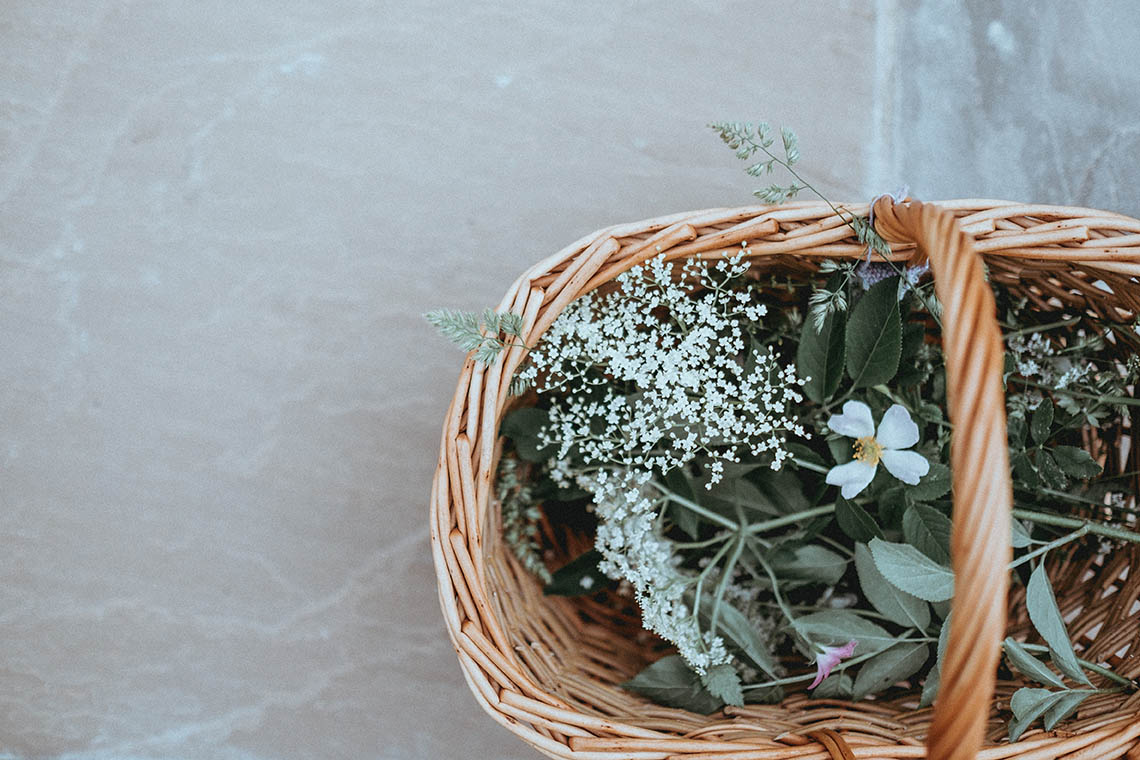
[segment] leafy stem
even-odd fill
[[[1042,524],[1077,529],[1083,529],[1088,533],[1135,543],[1140,543],[1140,534],[1130,531],[1092,522],[1024,509],[1012,509],[1013,517]]]

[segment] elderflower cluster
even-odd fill
[[[802,400],[802,379],[765,347],[752,345],[746,324],[760,321],[768,311],[749,290],[729,286],[748,266],[739,254],[710,265],[689,260],[675,281],[673,265],[658,257],[617,277],[618,290],[607,296],[586,295],[572,304],[552,325],[532,355],[523,380],[536,381],[541,392],[558,391],[549,408],[550,422],[539,433],[540,441],[556,451],[550,462],[551,477],[560,484],[575,482],[592,494],[599,519],[596,546],[604,558],[598,567],[609,576],[630,582],[643,613],[643,624],[674,644],[696,673],[731,661],[722,638],[703,631],[692,608],[696,574],[682,567],[671,541],[662,535],[660,513],[663,502],[652,480],[701,456],[708,458],[709,488],[723,477],[725,462],[738,462],[743,453],[766,458],[775,470],[789,457],[786,435],[809,436],[789,410]]]
[[[738,462],[742,452],[771,457],[771,467],[777,470],[790,455],[785,445],[786,434],[808,435],[787,409],[803,399],[794,366],[782,366],[769,349],[754,348],[746,365],[741,359],[748,345],[745,321],[759,321],[766,313],[766,306],[753,303],[750,292],[728,288],[729,281],[743,273],[748,267],[739,254],[710,267],[691,261],[685,264],[682,282],[673,281],[673,267],[661,256],[618,277],[619,291],[607,298],[588,295],[575,302],[557,319],[533,353],[524,379],[545,378],[541,391],[560,390],[563,396],[552,404],[549,425],[539,434],[543,443],[556,446],[558,461],[575,451],[585,462],[666,472],[703,455],[722,460],[710,473],[709,487],[719,480],[724,462]]]
[[[658,528],[656,492],[650,483],[650,472],[641,472],[601,470],[578,478],[578,484],[591,492],[596,500],[599,522],[595,545],[604,557],[598,568],[612,578],[628,580],[642,611],[643,625],[676,645],[680,654],[696,672],[703,675],[708,668],[731,661],[723,639],[708,632],[702,632],[696,616],[684,598],[695,578],[677,566],[679,558],[673,551],[672,543],[661,535]]]

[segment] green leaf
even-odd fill
[[[775,507],[780,514],[791,514],[807,510],[814,505],[808,502],[803,484],[798,476],[787,467],[777,471],[773,470],[768,467],[762,467],[750,473],[749,477],[769,503]]]
[[[835,513],[837,522],[841,530],[856,542],[866,542],[875,536],[882,537],[882,533],[874,518],[859,505],[840,496],[836,499],[836,508]]]
[[[926,601],[937,602],[952,599],[954,587],[954,575],[952,571],[938,564],[909,544],[898,544],[874,538],[869,545],[876,566],[883,575],[897,588]]]
[[[1045,397],[1033,413],[1030,424],[1030,432],[1034,441],[1038,444],[1042,444],[1046,442],[1054,419],[1054,406],[1050,399]]]
[[[740,706],[744,705],[744,699],[740,677],[732,666],[728,664],[719,664],[708,669],[705,675],[701,680],[704,687],[711,695],[730,705]]]
[[[1061,470],[1068,476],[1079,479],[1085,479],[1098,476],[1103,471],[1101,467],[1086,450],[1074,446],[1062,445],[1053,448],[1052,454]]]
[[[851,699],[854,686],[852,678],[844,672],[835,672],[824,679],[812,692],[812,697],[816,699],[834,698],[841,699]]]
[[[532,462],[542,462],[550,458],[556,451],[553,443],[543,447],[539,440],[539,431],[549,423],[549,412],[543,409],[532,407],[514,409],[505,416],[500,426],[500,433],[513,441],[520,458]]]
[[[1016,450],[1021,450],[1024,446],[1026,440],[1028,429],[1024,417],[1019,414],[1010,416],[1007,420],[1007,431],[1010,448]]]
[[[1043,663],[1031,654],[1018,642],[1011,638],[1006,638],[1003,644],[1004,651],[1012,667],[1025,676],[1039,683],[1058,687],[1065,688],[1064,681]]]
[[[696,512],[675,501],[670,501],[668,508],[668,515],[676,526],[692,539],[697,539],[700,529],[700,519]],[[696,501],[691,484],[681,468],[677,468],[669,471],[664,478],[666,486],[675,494],[692,501]]]
[[[1064,488],[1068,483],[1063,472],[1050,452],[1042,449],[1037,452],[1036,462],[1039,475],[1046,486],[1058,489]]]
[[[904,490],[908,487],[900,485],[884,491],[877,499],[877,508],[880,521],[887,529],[901,529],[901,522],[909,504]]]
[[[759,635],[754,625],[738,610],[730,604],[722,601],[718,611],[717,633],[725,639],[727,643],[758,668],[774,678],[778,677],[778,666],[766,643]],[[703,625],[707,627],[711,622],[711,613],[714,600],[712,596],[703,594],[699,617]]]
[[[741,477],[731,478],[727,477],[709,489],[696,489],[704,492],[690,497],[703,505],[711,506],[718,512],[736,521],[736,507],[740,507],[746,512],[770,517],[782,514],[781,509],[752,482]]]
[[[797,375],[809,378],[804,384],[804,392],[810,400],[820,404],[830,399],[837,389],[842,378],[846,354],[845,334],[846,330],[846,312],[833,312],[825,318],[821,330],[817,332],[812,320],[805,319],[796,358]]]
[[[1098,692],[1094,690],[1068,690],[1048,711],[1045,715],[1045,730],[1053,730],[1059,722],[1063,720],[1073,713],[1085,699]]]
[[[929,656],[929,647],[923,642],[900,642],[867,661],[860,669],[854,683],[853,698],[857,700],[874,693],[879,692],[915,674],[925,663]]]
[[[1011,543],[1013,548],[1025,548],[1033,544],[1033,540],[1029,532],[1021,521],[1015,518],[1012,519],[1011,534]]]
[[[1040,480],[1036,470],[1026,452],[1021,452],[1014,456],[1011,461],[1011,467],[1014,474],[1023,484],[1030,488],[1034,488],[1038,485]]]
[[[646,697],[658,703],[706,715],[717,710],[722,706],[723,702],[710,694],[704,687],[699,676],[689,668],[680,655],[669,655],[648,666],[632,679],[622,684],[622,687]]]
[[[1044,688],[1022,687],[1013,694],[1010,700],[1010,710],[1016,718],[1022,718],[1032,713],[1036,706],[1043,700],[1055,695],[1057,693]]]
[[[558,596],[576,596],[594,593],[612,584],[611,580],[597,568],[599,563],[603,558],[603,554],[592,548],[552,574],[551,581],[544,589],[545,595]]]
[[[942,624],[938,639],[935,664],[929,672],[925,681],[920,699],[920,707],[927,707],[933,704],[937,696],[940,686],[940,679],[942,664],[945,657],[950,628],[950,618],[948,614]]]
[[[1079,665],[1054,595],[1050,581],[1042,563],[1033,572],[1027,585],[1026,596],[1026,607],[1030,618],[1034,626],[1048,645],[1054,663],[1067,676],[1082,683],[1091,684]]]
[[[867,544],[857,543],[855,549],[855,563],[860,585],[864,594],[874,607],[890,621],[909,628],[913,627],[924,631],[931,621],[930,611],[928,603],[896,588],[878,571]]]
[[[848,561],[840,555],[817,544],[808,544],[797,548],[792,552],[778,551],[771,554],[769,562],[778,576],[818,582],[834,586],[845,573]]]
[[[949,567],[951,558],[950,550],[951,520],[939,510],[924,504],[914,504],[907,509],[903,516],[903,534],[908,543],[939,564]]]
[[[1009,729],[1010,741],[1017,741],[1027,728],[1035,721],[1059,702],[1066,692],[1051,692],[1045,689],[1038,689],[1023,687],[1014,693],[1010,703],[1011,709],[1016,717],[1010,724]]]
[[[852,308],[846,329],[846,367],[856,389],[889,382],[897,372],[901,351],[901,335],[902,331],[898,298],[898,277],[891,277],[873,285]]]
[[[929,472],[920,479],[919,483],[913,486],[908,486],[906,492],[912,501],[930,501],[942,497],[951,490],[951,473],[949,467],[939,462],[931,462]]]
[[[795,618],[794,629],[811,642],[833,646],[842,645],[853,639],[858,641],[858,650],[860,654],[882,650],[897,643],[898,639],[880,626],[861,617],[851,610],[843,609],[828,609]]]

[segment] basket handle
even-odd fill
[[[916,201],[896,202],[884,196],[874,203],[875,230],[890,243],[916,244],[918,260],[929,259],[937,296],[941,300],[948,414],[954,425],[951,447],[953,502],[951,549],[955,586],[948,642],[941,667],[941,684],[927,741],[927,760],[964,760],[975,757],[982,744],[996,679],[996,669],[1006,623],[1012,499],[1003,384],[1003,345],[996,317],[996,305],[971,236],[962,231],[952,211]]]

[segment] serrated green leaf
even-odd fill
[[[554,596],[575,596],[595,593],[612,584],[611,580],[597,568],[603,558],[602,554],[594,548],[576,558],[552,574],[550,583],[545,586],[544,594]]]
[[[1028,427],[1023,416],[1017,414],[1009,417],[1007,421],[1007,430],[1010,449],[1019,450],[1024,447],[1028,431]]]
[[[873,693],[877,693],[915,674],[925,663],[929,656],[929,647],[923,642],[900,642],[872,658],[862,665],[854,681],[853,698],[858,700]]]
[[[1026,596],[1026,607],[1031,621],[1038,632],[1049,646],[1053,662],[1067,676],[1082,683],[1091,685],[1078,662],[1063,619],[1057,604],[1051,583],[1042,562],[1033,572],[1027,585]]]
[[[882,538],[882,533],[874,518],[859,505],[840,496],[836,501],[835,516],[840,529],[849,537],[858,542],[866,542],[877,536]]]
[[[950,491],[952,481],[949,467],[939,462],[931,462],[929,472],[921,478],[918,484],[907,487],[906,493],[912,501],[930,501],[941,497]]]
[[[699,676],[689,668],[680,655],[669,655],[650,665],[633,678],[622,684],[622,687],[646,697],[658,703],[706,715],[717,710],[722,706],[723,702],[710,694],[704,687]]]
[[[1011,666],[1019,672],[1037,682],[1042,684],[1065,688],[1064,681],[1043,663],[1031,654],[1018,642],[1011,638],[1006,638],[1002,645]]]
[[[889,382],[897,372],[901,351],[901,335],[902,331],[898,298],[898,277],[891,277],[873,285],[851,309],[846,329],[846,367],[856,389]]]
[[[836,553],[817,544],[808,544],[797,548],[790,552],[773,552],[769,559],[770,564],[778,576],[818,582],[834,586],[846,571],[848,560]]]
[[[952,598],[954,586],[954,575],[952,571],[938,564],[909,544],[899,544],[876,538],[870,542],[869,546],[877,568],[895,587],[921,599],[932,602],[944,601]]]
[[[1032,689],[1027,687],[1017,690],[1011,699],[1011,708],[1014,712],[1016,718],[1010,722],[1009,733],[1011,741],[1017,741],[1027,728],[1036,720],[1058,703],[1066,692],[1052,692],[1042,689]],[[1014,707],[1015,701],[1018,706]]]
[[[796,618],[794,628],[806,638],[815,643],[835,646],[844,644],[853,639],[858,641],[858,650],[860,654],[881,650],[897,643],[898,639],[880,626],[861,617],[853,611],[844,609],[835,609],[816,612]]]
[[[1048,487],[1059,489],[1066,487],[1067,481],[1063,472],[1050,452],[1046,450],[1038,450],[1036,459],[1037,469],[1044,484]]]
[[[846,356],[845,334],[846,330],[846,312],[833,312],[825,318],[821,330],[817,332],[812,320],[805,318],[796,360],[797,374],[801,377],[811,378],[804,383],[804,392],[810,400],[821,403],[830,399],[837,389],[842,379]]]
[[[500,426],[500,433],[508,438],[513,442],[520,457],[529,462],[543,462],[555,453],[555,448],[552,444],[543,446],[539,439],[539,431],[549,423],[549,411],[534,407],[514,409],[505,415]]]
[[[1103,471],[1101,467],[1086,450],[1074,446],[1062,445],[1052,448],[1052,454],[1057,464],[1066,475],[1079,479],[1085,479],[1098,476]]]
[[[718,611],[717,634],[724,638],[729,645],[758,668],[772,677],[778,677],[778,666],[766,643],[759,635],[756,629],[742,613],[730,604],[722,602]],[[712,595],[703,595],[699,618],[703,626],[709,626],[711,622],[711,613],[714,601]]]
[[[1021,452],[1014,456],[1011,461],[1011,467],[1014,474],[1023,484],[1030,488],[1034,488],[1039,484],[1040,480],[1035,467],[1026,452]]]
[[[1057,724],[1072,714],[1086,698],[1098,693],[1094,690],[1069,690],[1046,712],[1044,722],[1046,730],[1053,730]]]
[[[907,542],[937,563],[948,567],[951,561],[950,540],[952,527],[951,520],[939,510],[924,504],[915,504],[907,508],[903,516],[903,533]]]
[[[927,602],[898,589],[880,573],[866,544],[857,543],[854,558],[861,589],[873,606],[890,621],[905,627],[913,627],[923,631],[929,624],[931,619],[929,606]]]
[[[714,697],[721,700],[725,703],[736,706],[742,706],[744,702],[741,680],[735,669],[730,664],[719,664],[707,669],[701,680],[705,690]]]
[[[1045,398],[1034,411],[1030,424],[1030,432],[1034,441],[1038,444],[1044,444],[1048,439],[1049,434],[1054,418],[1054,407],[1051,399]]]

